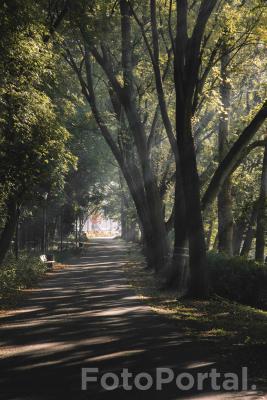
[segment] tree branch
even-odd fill
[[[264,123],[267,117],[267,99],[261,108],[249,124],[243,131],[226,156],[220,164],[215,172],[206,192],[203,197],[202,202],[202,209],[205,209],[215,198],[219,192],[226,179],[231,175],[234,170],[239,164],[238,164],[243,157],[243,153],[246,148],[253,137]]]

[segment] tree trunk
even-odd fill
[[[256,235],[256,246],[255,257],[256,261],[264,263],[265,259],[265,233],[266,213],[267,191],[267,143],[265,147],[263,163],[262,169],[261,184],[259,201],[258,208],[257,224]]]
[[[244,235],[246,228],[246,220],[244,215],[241,215],[240,219],[238,220],[234,226],[233,241],[233,255],[238,256],[240,255],[241,247],[244,236]]]
[[[17,209],[17,218],[15,230],[15,244],[14,248],[16,260],[18,260],[19,256],[19,233],[20,235],[19,223],[20,211],[21,210]]]
[[[214,220],[211,218],[209,222],[209,225],[208,230],[206,236],[206,245],[207,251],[209,251],[211,246],[212,234],[213,232]]]
[[[218,232],[215,237],[214,242],[212,248],[215,252],[216,251],[218,250]]]
[[[230,181],[226,181],[222,187],[221,191],[218,197],[218,247],[219,251],[228,255],[231,256],[233,255],[233,222],[232,203],[231,188],[232,186]]]
[[[84,32],[86,58],[85,62],[87,82],[85,83],[82,76],[73,59],[71,59],[71,64],[77,74],[81,84],[83,92],[90,105],[95,118],[101,132],[111,149],[121,168],[134,201],[137,211],[139,219],[142,225],[143,237],[145,241],[146,255],[149,265],[158,271],[164,266],[168,252],[168,246],[167,235],[162,207],[162,204],[156,180],[149,157],[146,134],[144,126],[142,122],[136,102],[134,78],[133,76],[131,26],[131,12],[129,3],[124,0],[120,0],[121,20],[121,33],[122,55],[121,60],[123,71],[123,78],[124,84],[122,88],[113,72],[113,68],[110,63],[110,59],[104,45],[102,46],[103,58],[98,52],[96,48],[92,46],[86,34]],[[130,165],[126,159],[124,154],[115,143],[98,110],[95,97],[90,60],[90,51],[105,72],[120,104],[124,110],[128,121],[128,128],[136,147],[140,165],[140,170],[136,165]]]
[[[15,233],[16,225],[18,220],[17,203],[15,199],[14,198],[10,198],[7,203],[7,217],[4,229],[3,229],[0,240],[0,264],[1,266],[3,262],[8,251],[9,250],[12,239]]]
[[[253,240],[255,233],[255,225],[257,220],[258,210],[258,202],[255,202],[252,210],[251,215],[247,229],[243,245],[240,255],[244,257],[248,257],[250,252]]]
[[[206,298],[209,294],[209,287],[208,274],[206,262],[206,251],[205,236],[201,210],[200,189],[200,185],[197,167],[196,158],[191,125],[191,114],[186,109],[185,105],[180,102],[177,95],[176,112],[176,118],[177,140],[180,159],[181,171],[185,201],[187,229],[189,245],[189,254],[190,276],[188,295],[195,298]]]
[[[165,272],[165,284],[167,287],[178,288],[179,294],[184,295],[188,288],[189,267],[188,258],[188,240],[187,231],[186,212],[183,189],[182,180],[180,172],[180,163],[176,169],[175,199],[174,210],[174,241],[173,256],[169,263]]]
[[[60,250],[62,253],[63,249],[63,211],[61,207],[60,216]]]
[[[203,298],[207,297],[209,293],[208,276],[206,262],[206,250],[204,229],[201,212],[200,197],[200,189],[193,143],[192,138],[188,137],[180,147],[181,166],[186,206],[186,212],[188,232],[189,244],[189,260],[191,279],[190,277],[189,296],[199,298]]]
[[[123,189],[123,180],[121,174],[119,176],[120,180],[120,184],[121,196],[120,195],[121,201],[120,213],[121,229],[121,236],[123,240],[127,240],[127,210],[128,206],[126,197],[125,193]]]
[[[130,219],[128,222],[127,227],[127,239],[128,241],[136,243],[138,241],[137,236],[137,225],[136,221],[134,221]]]
[[[121,219],[120,217],[121,221],[121,236],[123,240],[127,240],[127,219],[124,207],[122,205],[121,210]]]
[[[211,14],[216,4],[217,0],[203,1],[200,4],[199,11],[192,31],[189,38],[188,15],[189,11],[188,2],[183,0],[176,0],[177,13],[176,30],[176,36],[173,40],[174,64],[174,76],[176,100],[176,137],[178,150],[180,158],[181,173],[185,203],[187,228],[189,247],[190,280],[188,294],[190,297],[199,298],[206,298],[209,294],[208,274],[206,260],[206,249],[204,229],[201,210],[199,175],[197,169],[196,155],[192,131],[191,121],[194,110],[193,104],[197,91],[201,54],[201,44],[204,34],[206,25]]]
[[[232,210],[231,177],[228,177],[224,182],[218,195],[218,247],[219,251],[231,256],[233,255],[233,214]],[[229,82],[228,70],[227,68],[230,61],[230,54],[226,45],[222,45],[221,71],[221,75],[220,94],[223,107],[223,111],[220,118],[219,129],[218,147],[219,159],[219,163],[223,160],[227,153],[228,149],[229,125],[230,111],[230,106],[231,86]]]
[[[76,214],[75,219],[75,247],[78,248],[78,217]]]

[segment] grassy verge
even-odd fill
[[[262,381],[267,385],[266,357],[267,349],[267,312],[262,310],[243,305],[230,301],[218,296],[214,296],[208,301],[200,301],[184,299],[178,299],[176,291],[164,291],[160,290],[160,286],[155,277],[154,273],[145,269],[142,257],[136,249],[129,251],[129,260],[125,265],[125,270],[130,284],[136,292],[153,310],[169,319],[174,323],[181,334],[193,340],[208,340],[213,344],[220,354],[222,358],[230,359],[231,364],[242,365],[248,365],[252,371],[255,380]]]
[[[23,293],[23,290],[33,287],[45,274],[47,269],[46,265],[40,261],[39,257],[23,255],[17,260],[11,256],[6,259],[4,264],[0,270],[0,308],[5,309],[15,305],[19,302]]]
[[[29,289],[36,287],[40,281],[50,276],[50,272],[63,269],[67,266],[57,260],[52,269],[48,268],[46,264],[40,261],[39,256],[27,255],[21,255],[18,260],[11,256],[7,258],[0,270],[0,311],[12,309],[18,305],[23,299],[26,294],[29,293]]]
[[[16,307],[26,294],[26,289],[30,289],[37,285],[39,281],[48,276],[47,272],[51,272],[45,263],[41,262],[39,256],[28,254],[21,254],[17,261],[14,256],[10,256],[5,260],[4,264],[0,269],[0,310],[7,310]],[[70,248],[62,252],[58,251],[52,251],[56,260],[56,264],[54,264],[53,270],[56,270],[65,268],[64,262],[72,257],[80,256],[82,253],[82,249]]]

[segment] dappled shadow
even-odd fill
[[[226,395],[210,393],[210,388],[206,387],[201,397],[194,397],[193,391],[187,395],[178,392],[175,385],[168,385],[164,391],[156,392],[154,386],[150,392],[125,392],[119,389],[113,392],[102,391],[98,385],[90,386],[90,391],[84,392],[80,391],[81,381],[81,367],[98,368],[102,372],[111,371],[120,373],[123,368],[129,368],[132,373],[148,371],[154,378],[156,367],[172,367],[176,374],[180,371],[190,371],[193,375],[216,368],[222,372],[228,367],[221,361],[221,356],[214,351],[214,343],[205,339],[199,342],[183,338],[177,331],[177,327],[160,316],[152,313],[148,307],[142,304],[128,285],[121,267],[127,259],[127,250],[115,240],[95,240],[84,256],[72,260],[66,269],[57,271],[38,288],[33,291],[16,311],[0,319],[1,326],[0,330],[1,360],[0,397],[6,400],[70,399],[74,400],[85,399],[157,399],[172,400],[180,398],[227,399]],[[239,395],[231,398],[245,398],[246,394]]]

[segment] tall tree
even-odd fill
[[[233,58],[248,44],[248,40],[261,15],[260,2],[256,12],[248,13],[251,4],[236,4],[206,0],[195,2],[179,1],[166,3],[151,1],[147,4],[122,0],[114,4],[110,2],[85,5],[81,1],[76,9],[69,7],[67,27],[71,35],[64,33],[66,58],[78,77],[84,95],[90,105],[100,131],[110,147],[122,171],[134,201],[147,247],[151,265],[164,266],[167,253],[164,213],[165,205],[161,197],[162,191],[157,179],[153,146],[158,126],[163,127],[169,142],[169,146],[173,152],[172,161],[176,170],[175,204],[168,223],[175,221],[174,265],[180,263],[179,253],[189,242],[191,280],[189,294],[204,298],[209,292],[205,258],[206,254],[202,210],[217,197],[222,187],[246,155],[249,142],[262,126],[266,118],[265,103],[227,152],[225,145],[216,170],[213,163],[211,172],[201,174],[201,185],[198,170],[202,169],[204,142],[214,135],[211,126],[216,126],[218,111],[215,104],[212,110],[207,101],[213,96],[206,93],[219,91],[219,78],[215,71],[223,53],[232,62]],[[235,36],[226,53],[222,51],[222,46],[226,19],[230,34]],[[107,108],[116,122],[112,128],[104,112]],[[173,81],[175,85],[176,114],[174,110]],[[201,202],[200,191],[206,190]],[[233,27],[237,16],[238,29]],[[173,22],[177,31],[173,34]],[[174,79],[170,76],[174,69]],[[245,19],[238,17],[240,12]],[[173,18],[175,11],[177,18]]]
[[[190,271],[191,275],[189,291],[189,295],[196,297],[206,297],[209,293],[208,275],[206,265],[206,247],[204,230],[201,209],[200,190],[200,186],[192,128],[192,122],[194,102],[194,97],[198,83],[201,53],[201,47],[206,25],[216,5],[217,0],[204,0],[201,2],[194,26],[191,30],[192,34],[189,37],[188,16],[188,4],[186,0],[180,1],[176,0],[176,6],[177,18],[175,43],[173,43],[174,59],[174,77],[176,96],[176,132],[177,144],[180,157],[180,162],[186,212],[187,228],[189,243]],[[179,226],[175,226],[175,230],[179,230]],[[181,182],[176,182],[177,187]]]
[[[228,72],[230,61],[230,53],[225,38],[225,40],[221,48],[221,74],[220,93],[223,110],[220,117],[219,128],[218,146],[219,162],[222,162],[228,150],[229,133],[230,115],[231,93],[230,77]],[[231,177],[228,177],[222,186],[218,196],[218,250],[231,256],[233,255],[233,224],[232,197],[232,192]]]
[[[120,20],[120,32],[121,52],[119,65],[113,65],[115,57],[111,57],[107,44],[100,38],[99,43],[95,44],[92,33],[87,29],[86,20],[84,20],[84,10],[79,18],[73,16],[72,23],[79,29],[84,50],[83,55],[82,69],[77,65],[78,60],[72,55],[73,48],[66,47],[66,59],[74,70],[80,82],[84,95],[90,106],[101,133],[110,147],[121,169],[134,201],[141,225],[149,265],[158,270],[164,267],[168,253],[167,233],[164,218],[163,207],[155,174],[152,167],[148,143],[148,137],[137,102],[137,94],[135,82],[133,59],[132,16],[130,5],[127,1],[122,0],[119,4]],[[107,80],[111,104],[119,125],[118,138],[119,145],[115,142],[112,134],[100,111],[94,87],[93,60],[99,65]],[[121,73],[121,80],[119,80],[115,72],[118,68]],[[122,125],[121,121],[126,121],[126,127]],[[122,132],[124,136],[123,141],[121,136]]]
[[[35,20],[36,9],[31,1],[23,3],[7,1],[0,13],[1,29],[0,49],[3,56],[0,63],[0,88],[1,92],[0,113],[0,182],[6,213],[5,223],[0,236],[0,265],[8,250],[15,231],[19,213],[19,209],[24,201],[36,195],[35,191],[44,191],[55,183],[60,185],[71,161],[71,156],[65,146],[69,136],[67,130],[62,126],[54,104],[47,94],[46,88],[52,80],[55,63],[51,46],[44,45],[43,38],[44,26]],[[28,15],[29,10],[33,13]]]
[[[263,159],[262,170],[260,189],[260,195],[258,205],[257,225],[256,232],[256,244],[255,259],[258,261],[263,263],[265,260],[265,243],[266,221],[266,217],[267,195],[267,144],[265,144],[264,157]]]

